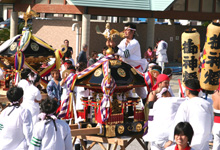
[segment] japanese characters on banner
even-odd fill
[[[184,86],[186,85],[184,84],[187,79],[198,79],[199,77],[199,65],[200,47],[200,35],[194,27],[193,29],[189,29],[185,30],[186,31],[182,33],[181,41],[182,53],[182,81]]]
[[[205,45],[203,53],[203,59],[202,64],[201,77],[200,82],[201,88],[207,91],[213,91],[217,89],[219,85],[220,67],[220,24],[215,22],[210,23],[207,28],[206,39]]]

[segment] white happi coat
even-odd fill
[[[190,123],[194,131],[194,135],[192,139],[191,146],[193,148],[196,150],[208,150],[209,148],[209,141],[211,134],[213,123],[214,116],[213,115],[213,109],[211,103],[206,100],[203,99],[198,97],[194,97],[194,98],[189,99],[182,103],[177,112],[175,119],[174,128],[179,122],[185,122],[185,121]],[[168,139],[173,140],[174,133],[174,129],[173,127],[173,131]]]
[[[128,44],[126,47],[126,42],[127,38],[126,38],[122,40],[118,46],[118,48],[119,48],[117,53],[115,53],[122,57],[123,61],[124,61],[134,67],[141,72],[143,72],[147,69],[148,63],[146,59],[142,59],[141,56],[141,51],[139,42],[135,39],[132,39]],[[127,49],[129,52],[130,56],[126,58],[124,53]]]
[[[25,93],[26,87],[27,89],[30,85],[30,84],[26,79],[21,79],[18,84],[18,87],[21,87]]]
[[[152,122],[151,120],[151,124],[149,127],[148,132],[144,138],[145,141],[153,141],[156,143],[160,144],[165,142],[168,141],[171,130],[173,130],[173,125],[175,116],[178,109],[181,103],[186,100],[184,98],[172,97],[163,97],[161,98],[160,98],[155,102],[152,110],[153,112],[154,118]]]
[[[88,88],[87,90],[86,88],[86,91],[84,87],[80,87],[78,86],[74,88],[76,89],[76,110],[83,110],[84,108],[83,101],[80,99],[83,97],[88,97],[90,93]]]
[[[39,89],[35,86],[32,84],[25,90],[24,95],[25,99],[23,100],[22,104],[21,104],[24,108],[29,109],[30,113],[31,111],[33,125],[34,125],[39,121],[38,116],[40,112],[40,110],[39,103],[36,103],[35,100],[40,101],[41,101],[42,97],[42,96]]]
[[[27,150],[31,139],[32,133],[32,119],[31,114],[29,110],[25,109],[21,106],[17,108],[14,108],[15,109],[11,112],[12,108],[13,109],[13,105],[12,107],[8,107],[2,111],[2,112],[0,115],[0,150]],[[9,112],[11,114],[8,116]]]
[[[165,41],[161,40],[158,45],[157,49],[156,54],[158,57],[156,62],[158,63],[159,62],[168,62],[167,53],[167,51],[168,45]]]
[[[214,136],[213,145],[213,150],[219,150],[220,148],[220,123],[217,123],[215,121],[213,127],[212,132]],[[214,113],[220,114],[220,110],[218,110],[214,109]]]
[[[54,124],[52,120],[43,120],[37,123],[34,127],[33,134],[29,148],[29,150],[73,150],[73,148],[71,138],[71,134],[69,126],[67,123],[61,120],[57,119],[55,122],[57,127],[57,131],[56,132]]]

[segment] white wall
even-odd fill
[[[7,9],[9,8],[13,8],[13,6],[11,5],[4,5],[3,8],[3,20],[6,20],[7,18]]]

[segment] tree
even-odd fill
[[[0,44],[1,42],[2,40],[3,42],[9,39],[10,37],[10,28],[4,28],[0,30]],[[22,34],[22,31],[24,27],[24,22],[22,22],[18,24],[18,34]],[[29,30],[32,30],[32,27],[29,23],[28,26]]]

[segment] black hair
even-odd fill
[[[91,56],[92,57],[98,53],[96,51],[92,51]]]
[[[127,24],[126,22],[125,27],[129,27],[128,26],[133,29],[136,29],[136,25],[130,22],[128,23]],[[133,38],[135,38],[135,32],[137,31],[134,31]]]
[[[126,22],[125,27],[129,27],[128,26],[131,28],[136,29],[136,25],[130,22],[128,23],[127,24]]]
[[[200,89],[200,84],[199,80],[195,79],[189,79],[185,81],[185,86],[191,89]],[[198,96],[199,92],[200,91],[195,91],[189,90],[190,93],[195,96]]]
[[[40,104],[40,108],[41,112],[48,114],[50,114],[55,113],[58,107],[57,101],[53,100],[55,99],[45,98],[47,99],[43,100],[42,101]]]
[[[103,49],[103,50],[107,50],[108,48],[106,45]]]
[[[24,93],[22,88],[18,87],[14,87],[10,88],[7,92],[7,96],[8,100],[12,103],[17,101],[21,101],[19,100],[23,97],[23,93]]]
[[[40,75],[37,74],[35,79],[33,83],[34,85],[38,82],[39,82],[41,78]]]
[[[86,70],[87,64],[84,62],[79,62],[77,67],[76,68],[77,71],[80,72],[84,70],[85,68]]]
[[[35,80],[30,81],[35,85],[38,81],[39,82],[41,78],[40,75],[36,74],[32,72],[31,71],[30,76]]]
[[[152,50],[152,47],[148,46],[150,47],[147,48]]]
[[[71,65],[66,68],[70,70],[72,70],[70,69],[76,70],[75,66]]]
[[[71,65],[72,65],[72,61],[68,60],[66,60],[63,62]]]
[[[27,79],[28,78],[28,74],[32,72],[31,71],[29,68],[24,68],[21,72],[21,79]]]
[[[173,72],[174,71],[170,68],[166,68],[163,70],[163,74],[165,74],[169,77],[171,77]]]
[[[69,40],[65,39],[64,42],[65,44],[65,41],[69,42]]]
[[[162,39],[158,38],[157,37],[156,43],[160,42]]]
[[[156,69],[160,71],[161,74],[162,68],[158,65],[154,65],[152,68],[152,70]]]
[[[53,69],[51,72],[52,77],[54,73],[59,72],[57,73],[61,72],[57,69]]]
[[[189,143],[190,146],[192,138],[194,134],[194,133],[193,129],[189,122],[179,122],[176,126],[174,130],[174,138],[176,134],[177,135],[183,134],[184,135],[188,138],[188,145]]]

